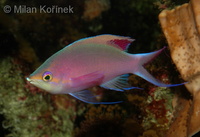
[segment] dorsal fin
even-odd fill
[[[126,50],[130,44],[130,43],[134,41],[134,39],[129,38],[131,37],[116,36],[118,35],[103,34],[105,35],[101,35],[85,38],[84,38],[74,42],[75,43],[73,43],[69,45],[74,46],[82,44],[100,44],[105,45],[112,46],[121,50]]]
[[[114,39],[109,41],[108,40],[107,44],[115,46],[119,46],[117,47],[121,49],[121,50],[125,50],[129,48],[128,47],[133,40],[134,39]]]

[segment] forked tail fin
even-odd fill
[[[138,60],[138,65],[137,69],[132,73],[139,76],[151,83],[157,86],[162,87],[170,87],[182,85],[186,83],[187,83],[187,82],[179,84],[165,84],[158,80],[153,77],[143,66],[144,65],[151,61],[152,60],[158,55],[165,49],[165,47],[157,51],[149,53],[146,53],[133,55],[134,58],[138,58],[139,62]]]
[[[170,87],[179,86],[184,84],[187,83],[187,82],[179,84],[167,84],[163,83],[160,81],[156,79],[148,72],[146,70],[142,65],[141,67],[140,65],[139,70],[140,71],[133,73],[139,76],[153,84],[160,87]]]

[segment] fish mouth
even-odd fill
[[[30,77],[26,77],[26,80],[31,84],[37,87],[40,87],[41,84],[39,83],[41,82],[36,79],[31,79]]]
[[[33,80],[28,77],[26,79],[29,83],[33,84],[35,82]]]

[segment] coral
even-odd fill
[[[35,53],[33,48],[32,48],[30,44],[21,34],[18,30],[18,25],[14,19],[6,15],[5,13],[1,12],[0,13],[0,18],[2,18],[4,19],[0,21],[0,24],[5,28],[11,31],[13,36],[15,36],[15,41],[18,43],[19,47],[19,51],[18,53],[20,58],[22,58],[22,59],[27,61],[28,62],[33,64],[33,66],[37,66],[38,62],[38,59]]]
[[[161,99],[157,101],[154,100],[149,104],[148,109],[156,116],[154,117],[158,119],[159,118],[163,118],[163,116],[165,116],[167,111],[168,110],[166,110],[164,105],[165,101],[164,99]]]
[[[158,88],[152,87],[154,88],[150,89],[150,95],[147,100],[148,104],[146,108],[146,113],[148,114],[144,117],[143,122],[143,127],[146,129],[153,129],[159,136],[163,136],[169,125],[172,117],[171,116],[173,112],[172,103],[173,96],[174,96],[170,89],[162,87],[156,87]],[[158,132],[161,131],[163,132]]]
[[[91,20],[101,15],[102,12],[108,10],[110,7],[110,1],[108,0],[85,0],[85,9],[83,14],[83,18],[86,20]]]
[[[174,108],[172,103],[173,103],[174,96],[175,93],[173,89],[162,87],[157,87],[147,82],[146,81],[135,76],[130,76],[129,81],[135,86],[144,88],[145,91],[141,91],[135,92],[134,90],[134,94],[131,94],[127,96],[128,100],[129,100],[133,108],[135,106],[137,101],[139,107],[141,111],[140,115],[142,120],[141,124],[144,129],[144,133],[149,130],[153,131],[157,136],[162,137],[164,136],[170,125],[173,117]],[[174,70],[172,71],[167,70],[171,63],[172,62],[165,61],[165,64],[162,64],[163,60],[166,60],[166,56],[165,58],[161,54],[161,57],[145,67],[153,75],[158,79],[165,83],[169,83],[168,84],[172,83],[172,78],[175,79],[176,74],[174,74]]]
[[[182,77],[186,81],[190,81],[185,85],[193,97],[191,109],[189,111],[187,108],[182,110],[187,112],[181,112],[190,114],[188,115],[184,115],[183,122],[186,118],[189,121],[186,128],[187,130],[183,136],[192,136],[200,130],[200,125],[198,121],[200,121],[200,85],[200,80],[199,76],[200,70],[199,64],[200,60],[199,56],[200,46],[200,41],[199,37],[200,33],[200,6],[200,0],[191,0],[189,3],[179,6],[174,9],[169,11],[167,10],[162,11],[159,15],[159,18],[161,23],[162,29],[167,39],[169,46],[172,58],[174,62]],[[190,106],[190,102],[186,100],[187,104],[186,106]],[[182,129],[180,127],[180,131],[175,131],[182,133]],[[180,121],[175,121],[178,126]]]
[[[21,67],[24,64],[20,61],[16,61],[10,57],[0,60],[0,69],[1,67],[0,75],[1,79],[0,80],[0,107],[1,105],[0,111],[5,117],[6,120],[3,123],[3,127],[7,128],[11,131],[10,136],[23,137],[44,137],[48,136],[59,137],[72,137],[72,132],[74,125],[74,121],[77,115],[82,113],[85,108],[82,106],[76,108],[76,103],[74,99],[70,99],[67,95],[60,96],[62,95],[56,95],[58,96],[47,94],[39,89],[38,92],[34,92],[37,88],[32,88],[27,86],[25,82],[24,76],[24,72],[22,72]]]
[[[124,121],[123,126],[123,137],[137,137],[143,133],[144,131],[144,130],[140,123],[136,122],[138,121],[133,118],[128,118]]]
[[[157,7],[158,6],[159,9],[162,10],[167,9],[171,9],[175,6],[174,3],[173,4],[171,0],[158,0],[154,3]]]
[[[142,126],[138,122],[135,117],[134,114],[128,113],[124,107],[123,108],[118,104],[115,105],[101,105],[97,106],[89,105],[87,110],[84,116],[85,120],[84,120],[80,123],[80,127],[76,129],[75,133],[75,137],[83,137],[87,136],[88,137],[92,137],[94,136],[99,137],[103,136],[107,137],[137,137],[142,134],[143,130]]]
[[[94,136],[99,137],[103,136],[108,137],[118,137],[122,136],[121,128],[122,128],[123,117],[126,115],[126,111],[122,109],[119,105],[101,105],[97,107],[96,107],[92,105],[87,109],[89,109],[84,116],[85,117],[85,121],[83,121],[80,125],[80,129],[77,129],[75,133],[75,137],[92,137]]]
[[[149,136],[158,136],[162,137],[168,128],[170,122],[173,109],[172,108],[172,103],[173,95],[170,89],[166,88],[157,87],[152,89],[155,91],[151,91],[151,95],[147,96],[142,95],[141,91],[135,92],[134,94],[130,93],[127,94],[127,99],[126,106],[121,107],[121,104],[113,105],[101,105],[97,106],[89,105],[86,110],[87,110],[84,116],[84,120],[80,123],[80,127],[76,129],[75,133],[75,137],[84,136],[102,136],[102,131],[101,127],[103,127],[105,136],[113,136],[133,137],[137,137],[143,134],[144,137]],[[109,132],[115,132],[112,134]],[[117,134],[114,133],[117,132]]]
[[[179,136],[186,137],[187,135],[188,121],[187,116],[188,118],[188,113],[191,108],[190,108],[191,106],[190,101],[186,99],[182,98],[179,97],[177,102],[176,100],[176,103],[178,103],[175,108],[174,110],[175,110],[173,118],[171,121],[171,125],[170,125],[169,129],[166,134],[166,137]]]
[[[115,105],[92,105],[83,103],[73,99],[67,95],[51,95],[25,82],[25,77],[33,71],[29,68],[35,69],[38,64],[57,51],[75,40],[91,35],[96,35],[100,33],[107,33],[130,36],[138,40],[133,43],[138,46],[130,46],[129,52],[148,52],[159,48],[163,46],[158,40],[159,28],[157,24],[157,16],[158,12],[154,7],[154,1],[160,1],[159,8],[165,8],[171,6],[168,0],[122,1],[98,0],[86,0],[82,1],[74,0],[69,0],[75,10],[74,14],[46,14],[42,13],[38,14],[5,14],[0,11],[0,16],[1,32],[4,31],[1,35],[1,43],[4,38],[10,41],[14,41],[14,43],[6,43],[4,47],[11,49],[14,44],[19,46],[12,49],[16,52],[12,57],[8,57],[6,52],[4,58],[0,58],[0,98],[0,112],[4,115],[5,119],[3,123],[4,127],[11,131],[10,136],[50,137],[93,136],[116,136],[131,137],[146,136],[163,136],[170,120],[172,113],[171,102],[172,92],[168,89],[154,87],[144,80],[132,75],[129,80],[132,85],[144,88],[144,90],[132,90],[124,92],[114,92],[105,90],[98,88],[98,92],[104,96],[103,100],[108,101],[116,100],[123,98],[124,103]],[[166,83],[170,83],[168,64],[162,60],[156,65],[147,66],[152,74]],[[18,1],[5,0],[0,3],[9,5],[18,4]],[[47,4],[50,5],[57,1],[60,5],[67,4],[61,1],[50,0]],[[30,5],[39,5],[39,2],[25,1]],[[9,36],[3,37],[9,32]],[[10,35],[14,38],[8,39]],[[8,54],[13,53],[8,50]],[[188,107],[179,109],[187,109]]]
[[[144,132],[142,136],[139,137],[158,137],[158,136],[154,130],[148,130]]]
[[[37,56],[40,60],[44,60],[50,56],[52,54],[64,47],[68,44],[76,40],[87,36],[86,35],[85,33],[81,32],[81,25],[75,23],[78,22],[78,19],[70,16],[68,16],[61,14],[58,15],[54,14],[36,13],[34,14],[24,14],[22,17],[20,14],[16,15],[16,19],[21,23],[17,26],[20,31],[22,32],[19,32],[24,39],[31,43],[31,47],[34,48],[35,52]],[[24,54],[26,53],[24,49]],[[37,22],[37,24],[34,23]]]
[[[122,135],[121,130],[122,126],[120,120],[121,119],[117,119],[113,118],[111,119],[103,118],[101,119],[95,119],[90,121],[86,121],[82,123],[82,126],[80,132],[79,130],[79,134],[75,135],[75,137],[103,137],[101,136],[108,137],[121,137]]]

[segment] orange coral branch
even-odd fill
[[[185,115],[181,119],[187,119],[188,123],[189,124],[185,124],[186,128],[185,136],[192,136],[200,130],[200,123],[197,121],[200,121],[200,64],[200,9],[200,0],[191,0],[190,3],[177,7],[174,9],[169,11],[167,10],[162,11],[159,16],[159,19],[161,23],[162,29],[167,39],[171,53],[171,56],[183,79],[190,82],[185,85],[189,91],[193,96],[192,106],[191,109],[183,109],[181,113]],[[176,119],[172,125],[180,125],[181,121]],[[177,130],[176,132],[181,132],[181,130]],[[170,136],[176,136],[175,134]],[[181,128],[185,128],[184,126]]]

